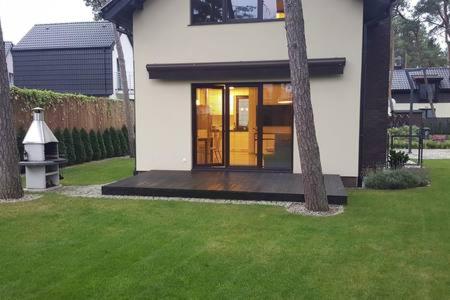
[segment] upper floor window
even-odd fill
[[[191,16],[193,24],[233,23],[238,22],[245,22],[282,19],[284,18],[284,9],[283,0],[191,0]]]

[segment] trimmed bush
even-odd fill
[[[118,130],[117,133],[118,137],[121,147],[122,151],[122,155],[127,155],[129,154],[128,150],[128,146],[127,141],[126,141],[124,136],[122,130]]]
[[[104,141],[104,138],[101,132],[99,131],[97,131],[97,138],[99,146],[99,150],[100,158],[98,159],[103,159],[107,157],[106,148]]]
[[[103,139],[105,146],[106,152],[105,150],[106,156],[106,157],[110,158],[114,156],[114,149],[112,144],[111,135],[109,129],[106,129],[103,134]]]
[[[26,134],[24,128],[20,127],[17,132],[16,141],[17,139],[17,146],[19,154],[19,158],[22,162],[23,159],[24,149],[23,141]]]
[[[72,134],[70,130],[66,128],[65,130],[64,128],[63,135],[64,142],[66,149],[66,157],[64,157],[68,160],[69,164],[75,164],[77,161],[76,155],[74,147],[74,143]]]
[[[389,167],[392,169],[396,169],[403,168],[405,165],[409,160],[409,155],[402,151],[399,151],[391,150],[389,154],[389,160],[388,158]]]
[[[54,134],[55,136],[58,140],[58,148],[60,157],[66,158],[65,157],[67,156],[67,152],[66,147],[64,141],[64,136],[62,131],[59,128],[55,130]]]
[[[93,151],[89,136],[87,132],[83,127],[80,131],[80,135],[82,142],[83,142],[86,154],[86,162],[92,161],[93,157]]]
[[[74,148],[76,156],[76,163],[82,163],[86,161],[86,153],[84,144],[81,138],[80,132],[77,128],[73,128],[72,133]]]
[[[114,155],[112,156],[120,156],[122,155],[122,151],[120,142],[115,128],[111,127],[109,130],[110,132],[112,144],[113,145]]]
[[[394,190],[428,186],[427,185],[431,182],[427,173],[424,169],[410,169],[402,168],[404,169],[389,170],[385,170],[376,172],[368,175],[364,180],[365,186],[370,189],[389,190]]]
[[[93,153],[92,158],[93,160],[97,160],[101,159],[102,156],[98,140],[97,135],[92,129],[89,133],[89,138]]]

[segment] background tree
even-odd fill
[[[128,81],[125,60],[123,49],[121,41],[121,33],[116,29],[114,33],[116,46],[118,55],[118,63],[120,71],[120,75],[121,85],[123,91],[124,109],[128,131],[128,140],[130,152],[130,157],[135,157],[135,148],[134,117],[131,108],[129,96]],[[111,0],[84,0],[86,6],[91,7],[93,11],[96,20],[101,20],[101,8]]]
[[[445,42],[447,46],[447,64],[450,65],[450,0],[419,0],[415,7],[414,12],[414,16],[420,20],[421,22],[425,22],[430,28],[430,33],[436,36],[440,36],[444,37]]]
[[[100,159],[103,159],[107,157],[107,153],[103,135],[100,131],[99,129],[97,132],[97,138],[99,145],[99,149]]]
[[[92,158],[93,160],[97,160],[101,159],[101,152],[98,140],[97,135],[94,130],[90,130],[89,135],[89,137],[93,152],[93,156]]]
[[[77,160],[74,148],[74,144],[73,140],[72,133],[67,127],[63,132],[64,143],[66,148],[66,157],[64,157],[68,160],[69,164],[75,164]]]
[[[23,197],[23,189],[22,189],[18,165],[19,161],[19,154],[17,146],[13,117],[13,110],[10,98],[10,92],[6,59],[5,47],[3,39],[2,29],[0,23],[0,142],[0,199],[17,199]]]
[[[103,134],[103,139],[105,147],[105,152],[106,156],[104,157],[110,158],[114,156],[114,149],[112,144],[111,135],[109,129],[106,129]]]
[[[67,156],[67,152],[66,147],[64,141],[64,136],[62,131],[59,128],[55,130],[54,134],[58,141],[58,148],[60,156],[66,158]]]
[[[76,158],[76,163],[82,163],[86,161],[86,153],[84,144],[81,138],[80,132],[77,128],[73,128],[72,132],[73,142]]]
[[[433,67],[446,66],[447,62],[447,54],[443,52],[435,37],[429,35],[425,26],[419,19],[410,19],[398,16],[395,16],[392,23],[394,42],[394,50],[393,59],[402,60],[396,64],[400,64],[405,68],[428,67]]]
[[[84,145],[85,150],[86,154],[86,160],[84,161],[88,162],[92,161],[93,157],[93,151],[91,143],[89,136],[87,132],[83,127],[80,131],[80,136]]]
[[[114,155],[112,155],[117,157],[122,155],[122,151],[120,141],[118,137],[117,132],[115,128],[111,127],[109,131],[110,133],[113,150]]]
[[[286,19],[286,32],[291,75],[291,81],[293,93],[294,119],[297,134],[297,138],[300,155],[301,167],[303,176],[306,209],[314,211],[328,211],[329,209],[322,170],[319,148],[316,135],[313,109],[311,101],[311,95],[306,43],[302,1],[300,0],[284,0]]]

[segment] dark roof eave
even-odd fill
[[[150,79],[173,80],[224,80],[278,78],[290,78],[289,60],[278,60],[276,61],[260,61],[236,62],[191,63],[171,64],[148,64],[147,69]],[[311,76],[330,76],[343,74],[346,63],[346,58],[327,58],[323,59],[309,59],[309,68]]]
[[[137,10],[143,9],[143,4],[145,0],[111,0],[102,8],[100,13],[103,19],[107,20],[115,24],[119,27],[122,28],[125,33],[132,35],[133,28],[132,23],[133,13]]]

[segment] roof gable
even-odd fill
[[[22,39],[14,48],[14,51],[27,50],[58,49],[93,48],[104,48],[111,47],[114,43],[114,27],[112,23],[108,22],[79,22],[77,23],[38,24],[34,26]]]

